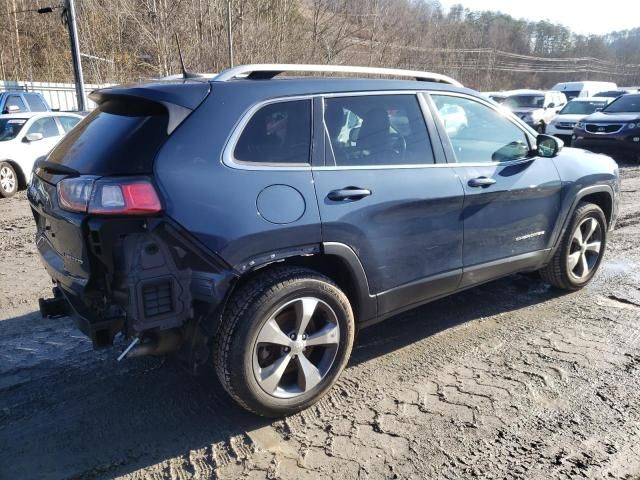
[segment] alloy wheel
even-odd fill
[[[599,222],[594,217],[587,217],[580,222],[573,233],[567,257],[567,269],[570,275],[574,277],[577,281],[584,281],[591,273],[597,264],[601,254],[602,246],[602,229]]]
[[[268,394],[277,398],[292,398],[304,394],[320,384],[327,375],[336,358],[340,337],[340,330],[336,314],[326,302],[314,297],[302,297],[288,302],[279,308],[262,326],[253,348],[253,373],[260,387]]]
[[[5,165],[0,168],[0,185],[3,191],[7,193],[11,193],[15,190],[16,184],[16,178],[14,173],[12,169]]]

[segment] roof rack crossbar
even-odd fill
[[[305,72],[338,73],[380,75],[402,77],[409,77],[421,81],[437,82],[462,87],[461,83],[447,76],[440,74],[428,72],[409,70],[386,68],[355,66],[331,65],[287,64],[251,64],[249,65],[243,65],[227,69],[218,74],[212,81],[222,82],[234,79],[270,79],[282,73],[289,72]]]

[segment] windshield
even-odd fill
[[[504,100],[503,104],[510,108],[542,108],[544,105],[544,95],[515,95],[509,97]]]
[[[559,115],[568,114],[574,114],[589,115],[593,113],[598,109],[603,109],[606,105],[606,101],[571,101],[560,111]]]
[[[620,97],[607,106],[603,111],[609,113],[640,113],[640,95],[626,95]]]
[[[4,119],[0,119],[0,141],[6,141],[14,139],[19,133],[25,124],[28,119],[18,118],[6,118]]]

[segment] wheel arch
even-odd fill
[[[561,226],[555,234],[549,258],[551,258],[553,254],[558,247],[563,236],[566,230],[569,226],[574,213],[580,203],[586,201],[594,204],[598,206],[603,210],[608,226],[610,226],[613,219],[614,207],[614,196],[613,189],[608,185],[594,185],[583,188],[578,191],[573,200],[565,215]]]
[[[376,295],[370,295],[368,281],[364,269],[356,253],[349,246],[339,243],[327,242],[322,244],[322,247],[318,254],[306,255],[295,254],[270,263],[264,264],[241,275],[235,283],[229,293],[228,297],[232,296],[240,286],[258,274],[276,266],[289,265],[293,267],[305,267],[316,271],[328,277],[335,282],[338,286],[347,296],[352,306],[357,324],[376,318],[377,312],[377,302]]]
[[[15,172],[18,178],[18,190],[24,190],[27,185],[27,180],[25,174],[22,169],[22,168],[16,161],[9,159],[0,159],[0,163],[7,163],[11,165]]]

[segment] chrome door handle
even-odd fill
[[[334,190],[328,193],[327,197],[331,200],[335,201],[354,200],[358,200],[363,198],[372,194],[371,190],[357,187],[353,187],[349,186],[342,189]]]
[[[471,187],[478,187],[485,188],[490,186],[496,183],[496,180],[492,178],[486,177],[479,177],[468,180],[468,185]]]

